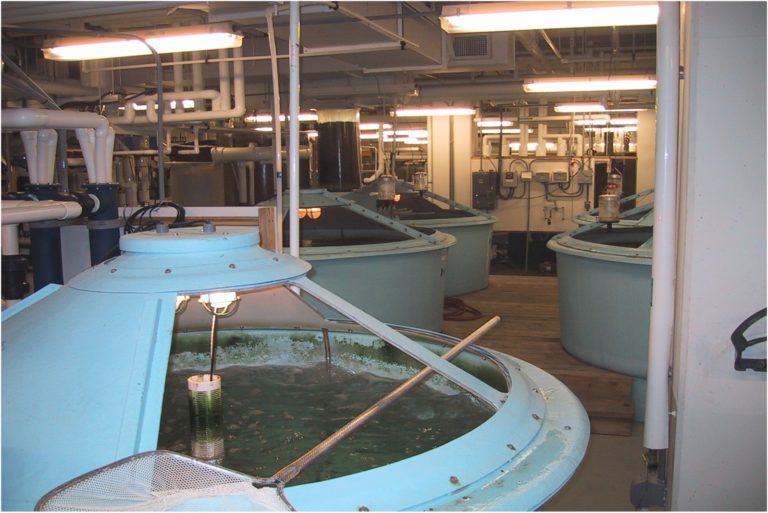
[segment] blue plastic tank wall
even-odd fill
[[[553,238],[547,246],[557,253],[561,337],[561,343],[570,354],[590,364],[634,377],[633,398],[635,405],[635,420],[642,421],[644,416],[651,292],[651,258],[646,249],[635,251],[644,255],[631,257],[629,248],[612,248],[623,255],[613,255],[610,247],[604,247],[604,252],[596,252],[594,243],[590,249],[587,242],[579,241],[583,246],[576,248],[570,235],[585,232],[586,226],[568,234],[561,234]]]
[[[438,331],[442,330],[443,316],[444,276],[450,243],[449,236],[440,235],[447,240],[445,245],[423,246],[421,250],[409,251],[398,249],[396,243],[379,244],[373,252],[352,254],[341,248],[301,248],[300,257],[310,263],[313,269],[307,274],[312,280],[376,317],[385,322]],[[317,304],[320,311],[331,317],[335,317],[325,306]]]
[[[411,184],[398,180],[396,184],[396,192],[402,196],[402,202],[409,201],[406,211],[412,208],[416,210],[413,202],[421,202],[421,205],[430,205],[433,215],[425,215],[428,209],[420,212],[418,216],[404,212],[395,212],[395,216],[405,225],[417,228],[430,228],[456,237],[456,245],[449,250],[445,281],[445,296],[457,296],[481,290],[488,287],[493,229],[496,218],[428,191],[423,191],[423,197],[416,192]],[[371,210],[376,210],[376,182],[343,196]],[[428,199],[432,199],[449,207],[444,208]]]
[[[449,223],[445,223],[437,221],[430,223],[409,223],[415,227],[421,226],[433,228],[456,237],[456,245],[449,248],[445,279],[445,296],[454,296],[471,293],[486,288],[489,282],[491,242],[493,229],[493,222],[472,222],[459,223],[467,218],[461,218]]]

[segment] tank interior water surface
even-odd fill
[[[335,337],[330,365],[325,363],[322,338],[311,335],[288,335],[266,336],[247,331],[231,330],[218,334],[217,372],[222,378],[226,454],[222,466],[256,476],[267,477],[307,451],[396,387],[404,377],[413,373],[419,366],[408,357],[379,341],[371,345],[345,344],[349,336]],[[311,466],[293,482],[302,483],[329,479],[373,468],[424,452],[459,437],[487,420],[492,412],[473,398],[440,377],[433,377],[427,384],[415,388],[394,405],[342,443],[327,456]],[[189,419],[186,380],[190,375],[206,371],[209,365],[208,332],[176,334],[166,385],[158,448],[189,454]]]

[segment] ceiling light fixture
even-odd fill
[[[272,123],[272,114],[258,114],[256,115],[251,115],[244,118],[244,121],[251,123]],[[313,112],[306,112],[304,113],[299,113],[298,118],[300,122],[311,121],[317,121],[318,117],[317,113]],[[280,122],[285,122],[286,119],[290,119],[290,117],[283,114],[279,115]]]
[[[507,120],[491,119],[486,118],[484,119],[480,119],[474,120],[477,126],[482,128],[505,127],[513,126],[513,122],[511,120]]]
[[[230,24],[220,23],[218,24],[165,28],[157,30],[132,32],[138,37],[144,40],[158,53],[168,53],[233,48],[242,47],[243,36],[233,32]],[[140,40],[106,37],[87,37],[65,38],[49,40],[44,43],[43,54],[46,59],[58,61],[77,61],[110,58],[150,55],[150,51]]]
[[[523,86],[524,91],[530,93],[573,92],[631,90],[656,89],[656,77],[649,75],[616,75],[614,76],[572,77],[529,79],[524,81]]]
[[[577,113],[600,112],[605,111],[605,107],[600,103],[570,103],[566,104],[557,104],[554,108],[555,112],[562,113]]]
[[[442,108],[418,108],[398,109],[393,113],[398,117],[421,117],[444,116],[458,116],[475,115],[475,109],[466,107],[444,107]]]
[[[659,8],[656,1],[613,2],[565,2],[561,1],[545,2],[519,1],[521,2],[494,2],[471,4],[448,5],[442,8],[440,19],[442,29],[449,33],[467,33],[501,31],[509,31],[589,27],[657,25]]]

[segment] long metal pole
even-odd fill
[[[290,2],[289,57],[289,192],[289,251],[291,256],[299,258],[299,217],[298,213],[299,205],[299,103],[300,95],[299,68],[300,63],[299,54],[300,2]]]
[[[653,241],[652,284],[644,439],[644,447],[648,449],[667,449],[669,445],[669,371],[674,325],[676,264],[677,256],[676,226],[677,218],[677,157],[679,70],[679,2],[660,2],[658,29],[657,75],[657,100],[656,163]]]
[[[273,112],[272,116],[273,128],[273,148],[274,152],[273,163],[273,170],[276,198],[275,229],[275,251],[279,253],[283,252],[283,203],[282,182],[283,178],[282,167],[282,137],[280,121],[280,103],[279,80],[279,71],[276,56],[276,47],[272,17],[274,15],[270,7],[265,13],[268,29],[268,41],[270,49],[272,78],[273,98]]]
[[[427,366],[392,391],[362,413],[350,421],[341,428],[297,459],[276,472],[273,477],[281,480],[286,483],[293,479],[310,464],[336,446],[375,416],[382,412],[407,392],[423,381],[430,377],[435,371],[432,367]],[[445,360],[451,359],[481,337],[501,321],[496,315],[440,357]]]

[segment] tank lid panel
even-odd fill
[[[255,246],[259,243],[259,235],[253,228],[229,226],[231,227],[216,227],[216,231],[208,233],[201,227],[180,228],[161,233],[154,231],[148,231],[135,233],[121,237],[119,249],[130,252],[159,254],[180,253],[194,253],[208,251],[224,251]]]

